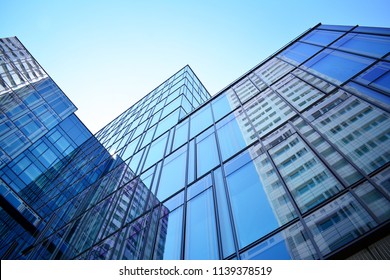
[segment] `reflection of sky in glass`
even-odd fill
[[[215,219],[212,191],[210,187],[209,189],[187,202],[187,209],[186,243],[185,259],[218,259],[218,250],[217,241]]]
[[[347,80],[373,62],[373,60],[371,59],[354,55],[338,51],[325,50],[308,61],[303,65],[331,78],[333,78],[341,83]]]

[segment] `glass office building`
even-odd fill
[[[1,250],[2,258],[19,259],[329,259],[333,258],[370,259],[390,259],[390,108],[390,29],[353,26],[335,26],[319,24],[306,32],[212,97],[187,65],[91,137],[82,137],[68,153],[60,152],[47,166],[33,176],[27,167],[36,162],[30,156],[44,157],[44,150],[37,147],[43,142],[51,149],[57,147],[51,137],[53,129],[61,129],[60,138],[70,134],[59,121],[37,136],[27,134],[27,138],[38,139],[23,151],[17,148],[14,156],[8,140],[1,142],[2,168]],[[27,214],[4,205],[12,201],[5,196],[10,193],[17,195],[38,219],[27,228],[18,218]],[[13,116],[5,110],[1,100],[2,124],[13,123],[15,130],[1,130],[1,139],[16,139],[25,132]],[[19,89],[25,88],[9,81],[12,72],[8,69],[2,77],[3,91],[11,91],[8,98],[20,98]],[[39,95],[45,94],[35,84],[51,79],[46,75],[38,81],[25,79]],[[21,76],[30,69],[25,65],[14,70]],[[32,105],[26,101],[28,109],[18,111],[33,115]],[[10,59],[7,50],[2,50],[5,63]],[[68,117],[76,118],[71,111],[63,108]]]
[[[39,232],[38,227],[43,226],[46,222],[44,217],[52,213],[37,212],[36,203],[26,196],[26,190],[35,191],[35,200],[49,201],[51,196],[42,192],[41,186],[59,174],[61,167],[66,165],[77,147],[92,135],[74,114],[77,109],[25,48],[16,37],[0,39],[0,226],[0,253],[2,259],[11,257],[9,253],[24,249],[33,244],[35,234]]]

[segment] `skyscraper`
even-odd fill
[[[81,138],[68,153],[59,154],[44,168],[30,176],[31,154],[40,156],[46,154],[38,145],[13,155],[7,141],[1,142],[4,161],[1,171],[2,201],[1,217],[3,241],[0,246],[1,258],[22,259],[270,259],[389,258],[390,174],[390,29],[353,26],[332,26],[319,24],[303,34],[212,97],[187,65],[119,116],[93,136]],[[27,86],[10,81],[21,77],[40,94],[60,91],[57,87],[46,91],[34,85],[41,82],[24,77],[36,62],[21,63],[3,47],[2,54],[6,65],[12,65],[12,69],[4,67],[1,84],[11,99]],[[27,225],[22,224],[28,215],[13,205],[9,193],[18,198],[40,219]],[[12,113],[3,113],[19,130],[1,132],[1,139],[21,134],[24,130]],[[61,123],[57,122],[40,134],[29,136],[37,143],[46,142]],[[76,120],[80,131],[87,131],[71,112],[69,116]],[[30,109],[22,108],[19,114],[30,114]],[[13,111],[1,103],[2,112]],[[54,84],[46,74],[44,80]],[[12,41],[0,41],[8,46]],[[59,135],[69,135],[65,129]],[[48,147],[56,146],[55,139]],[[38,134],[41,129],[30,130]]]

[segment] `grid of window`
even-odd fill
[[[18,258],[88,259],[322,259],[387,223],[390,218],[390,142],[389,64],[390,36],[380,30],[350,27],[319,25],[209,100],[208,93],[187,65],[178,72],[110,123],[82,145],[54,181],[46,183],[43,188],[51,199],[38,201],[36,212],[46,217],[37,241],[28,254]]]
[[[2,241],[0,245],[1,255],[5,254],[10,258],[15,258],[14,252],[22,251],[34,242],[32,236],[45,222],[41,215],[36,211],[36,205],[42,201],[50,201],[51,198],[42,187],[58,175],[62,167],[66,165],[77,147],[92,135],[74,114],[77,109],[16,38],[0,39],[0,189],[2,228]]]

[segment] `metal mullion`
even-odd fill
[[[218,249],[219,259],[223,259],[224,258],[222,244],[221,230],[220,226],[219,215],[217,199],[215,184],[214,171],[209,173],[211,177],[212,181],[212,185],[211,188],[213,196],[214,213],[215,217],[215,224],[217,239]]]
[[[210,173],[212,181],[212,188],[214,207],[214,211],[216,227],[217,233],[216,231],[217,237],[218,249],[219,255],[219,259],[224,259],[222,240],[221,228],[220,226],[219,213],[217,197],[215,179],[214,173],[215,171],[215,166]],[[218,165],[222,170],[222,163],[219,150],[219,145],[218,140],[216,134],[216,125],[215,118],[213,110],[213,108],[210,102],[210,106],[213,122],[212,126],[213,128],[213,132],[217,150],[219,163]]]
[[[182,230],[182,239],[180,251],[180,260],[184,260],[185,255],[185,251],[186,231],[186,224],[187,216],[186,218],[187,212],[187,195],[188,175],[190,152],[190,140],[189,140],[186,145],[187,145],[186,158],[185,179],[185,183],[183,193],[183,205]],[[189,128],[188,133],[190,133],[190,129]]]

